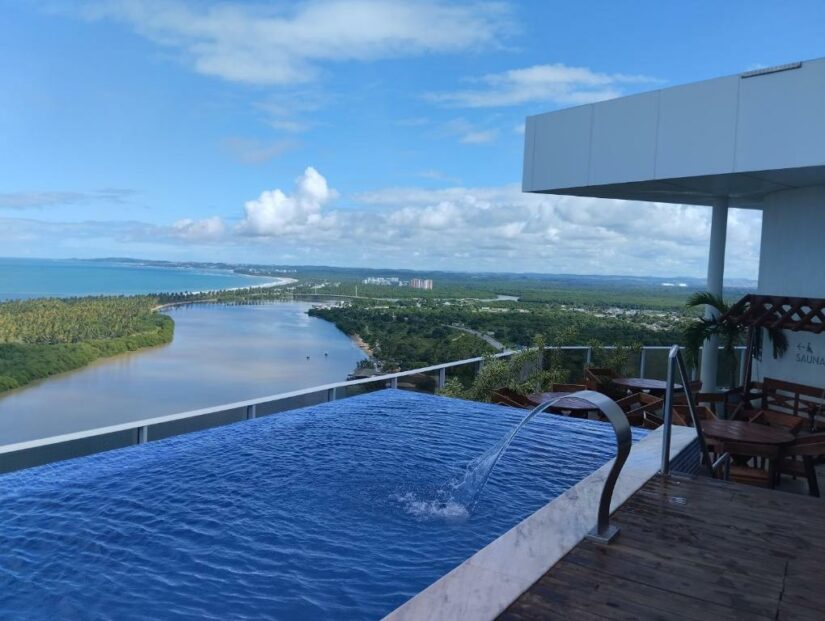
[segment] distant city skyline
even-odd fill
[[[49,258],[127,256],[156,259],[447,270],[703,277],[706,269],[710,209],[521,193],[523,118],[531,114],[756,68],[824,56],[821,34],[825,4],[811,1],[785,5],[763,1],[699,2],[688,5],[647,1],[620,3],[479,2],[322,0],[287,4],[140,0],[71,2],[0,0],[0,255]],[[731,210],[726,274],[731,278],[756,278],[761,219],[759,211]]]

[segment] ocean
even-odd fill
[[[184,268],[147,266],[127,263],[67,260],[0,258],[0,300],[45,297],[63,297],[97,295],[126,295],[167,292],[199,291],[254,286],[278,280],[277,278],[249,276],[225,271]]]

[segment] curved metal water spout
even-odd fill
[[[597,525],[586,537],[608,544],[619,532],[618,528],[609,524],[610,505],[615,484],[631,449],[632,439],[629,423],[625,415],[616,403],[608,397],[595,391],[581,391],[549,400],[539,405],[529,412],[522,420],[504,439],[490,459],[489,464],[483,472],[480,483],[473,483],[474,492],[469,506],[474,506],[478,496],[486,485],[492,471],[519,431],[535,417],[567,398],[573,396],[587,401],[604,414],[613,426],[617,442],[617,453],[602,490],[598,512]]]
[[[598,408],[607,418],[612,425],[616,436],[617,446],[617,453],[612,466],[605,481],[600,498],[596,527],[588,533],[587,538],[602,543],[610,543],[619,533],[619,527],[609,524],[610,507],[615,484],[631,450],[632,440],[630,425],[624,413],[612,399],[600,393],[593,391],[579,391],[571,395],[589,402]],[[553,402],[549,402],[541,406],[550,406]]]

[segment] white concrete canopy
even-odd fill
[[[759,207],[765,196],[774,192],[825,184],[825,58],[654,91],[529,117],[526,122],[523,191],[670,203],[711,205],[714,197],[725,196],[732,207]]]
[[[721,298],[728,206],[764,209],[759,293],[825,297],[824,251],[825,227],[825,59],[817,59],[653,91],[529,117],[525,124],[523,191],[577,196],[713,206],[707,289]],[[716,343],[709,340],[702,359],[703,390],[713,390],[716,383]],[[775,378],[784,374],[774,363],[766,364]],[[817,385],[825,385],[825,373],[816,370]],[[825,361],[825,336],[820,344]]]

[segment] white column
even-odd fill
[[[706,290],[717,296],[721,297],[723,293],[723,282],[728,209],[729,201],[728,197],[718,197],[714,199],[712,210],[712,218]],[[700,379],[702,380],[702,392],[711,392],[716,390],[716,380],[718,365],[718,339],[714,337],[705,342],[702,354]],[[705,310],[705,318],[710,318],[716,313],[708,307]]]

